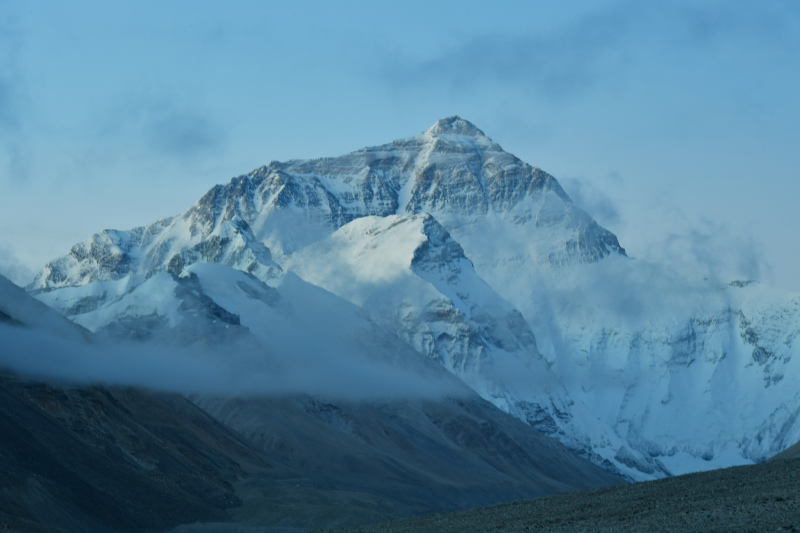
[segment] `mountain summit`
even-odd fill
[[[440,119],[425,132],[432,135],[445,134],[456,134],[474,137],[480,136],[485,137],[484,132],[468,121],[458,116],[451,116]]]
[[[75,246],[68,255],[47,264],[28,288],[44,290],[97,280],[118,279],[135,270],[166,268],[179,256],[185,265],[186,255],[208,259],[206,240],[214,239],[216,253],[224,253],[244,269],[257,270],[264,279],[277,274],[269,253],[279,259],[360,217],[430,213],[452,232],[467,239],[483,236],[484,217],[491,213],[494,229],[510,235],[524,232],[528,259],[535,268],[558,268],[567,264],[594,262],[610,254],[625,254],[616,237],[575,206],[554,177],[508,153],[469,122],[457,116],[442,119],[420,135],[360,150],[339,157],[271,163],[213,188],[183,214],[128,231],[104,231]],[[261,242],[271,251],[265,252],[243,242]],[[235,245],[244,255],[218,248]]]

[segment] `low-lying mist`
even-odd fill
[[[230,396],[263,396],[307,394],[339,399],[364,400],[383,398],[433,398],[466,394],[466,387],[455,378],[413,352],[402,354],[418,360],[412,360],[380,354],[343,353],[342,347],[317,345],[305,341],[299,351],[287,346],[260,347],[251,342],[239,342],[221,347],[169,348],[153,343],[121,342],[98,338],[86,343],[31,328],[0,323],[0,368],[26,377],[70,385],[136,386],[158,391],[188,394],[206,394]]]

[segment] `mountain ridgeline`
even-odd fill
[[[616,237],[573,203],[554,177],[508,153],[467,120],[450,116],[415,136],[333,158],[271,163],[212,189],[183,213],[130,231],[101,231],[44,267],[27,290],[87,329],[109,335],[211,345],[247,338],[276,356],[298,350],[314,351],[317,346],[293,340],[316,336],[340,343],[338,353],[361,353],[365,359],[387,358],[430,370],[431,363],[506,413],[555,438],[585,458],[618,475],[637,480],[760,461],[800,439],[800,345],[800,295],[779,293],[757,283],[685,277],[658,265],[628,258]]]
[[[535,227],[568,227],[574,234],[569,241],[554,244],[553,250],[543,250],[539,262],[555,264],[597,260],[613,252],[625,255],[616,238],[576,207],[553,177],[507,153],[472,124],[458,117],[442,119],[421,135],[339,157],[303,161],[275,162],[213,188],[184,214],[129,231],[106,230],[75,246],[68,255],[47,265],[28,288],[45,290],[95,281],[106,281],[184,261],[180,254],[193,251],[198,259],[211,262],[236,261],[252,270],[259,264],[270,268],[270,253],[263,247],[286,255],[316,240],[321,233],[330,232],[358,218],[369,216],[408,215],[423,213],[476,220],[491,213],[517,224],[532,222]],[[287,228],[280,222],[293,222],[295,218],[303,219],[307,227]],[[241,255],[224,258],[227,252]]]

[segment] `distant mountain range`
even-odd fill
[[[442,368],[494,406],[560,442],[608,471],[633,481],[760,461],[800,439],[800,295],[782,293],[750,281],[710,279],[681,275],[662,266],[627,257],[617,238],[574,204],[555,178],[508,153],[467,120],[449,116],[418,135],[334,158],[272,163],[213,188],[184,213],[127,231],[108,230],[95,234],[43,268],[27,291],[76,323],[105,337],[147,340],[174,347],[207,348],[245,342],[277,368],[287,359],[307,361],[307,373],[340,358],[403,366],[413,374],[433,375]],[[279,371],[259,371],[265,388],[280,387]],[[206,406],[219,420],[245,420],[226,408]],[[293,375],[301,385],[325,388],[325,379],[305,380]]]

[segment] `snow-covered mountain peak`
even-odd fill
[[[453,134],[465,135],[472,137],[486,137],[483,131],[470,122],[458,116],[451,116],[440,119],[425,132],[430,135]]]
[[[471,236],[484,243],[487,236],[479,229],[492,226],[491,234],[518,235],[532,264],[559,268],[565,264],[597,261],[610,254],[625,254],[615,237],[574,206],[555,178],[507,153],[470,122],[456,116],[441,119],[424,133],[382,145],[363,149],[339,157],[271,163],[214,188],[181,215],[125,232],[104,231],[79,244],[66,256],[48,264],[29,288],[43,290],[120,279],[136,271],[140,274],[168,268],[178,274],[183,266],[196,261],[224,262],[252,273],[267,283],[279,276],[281,259],[358,218],[430,213],[463,246],[472,261]]]
[[[74,246],[70,253],[47,264],[29,288],[42,300],[86,327],[186,339],[210,328],[221,336],[274,331],[265,327],[293,306],[302,317],[321,300],[291,297],[290,286],[296,278],[363,311],[418,352],[438,362],[499,407],[558,438],[594,461],[636,479],[763,459],[800,437],[800,298],[770,293],[758,285],[736,280],[723,289],[706,287],[662,267],[627,258],[616,237],[572,203],[555,178],[506,151],[461,117],[447,117],[417,135],[335,157],[270,163],[213,188],[183,214],[127,231],[105,230]],[[310,337],[324,321],[308,320]]]
[[[474,157],[483,158],[483,153],[491,154],[493,153],[509,155],[504,152],[501,146],[490,139],[484,132],[468,121],[457,116],[442,118],[419,136],[400,140],[394,143],[402,146],[413,145],[422,140],[422,153],[423,159],[432,154],[460,154],[464,157]]]

